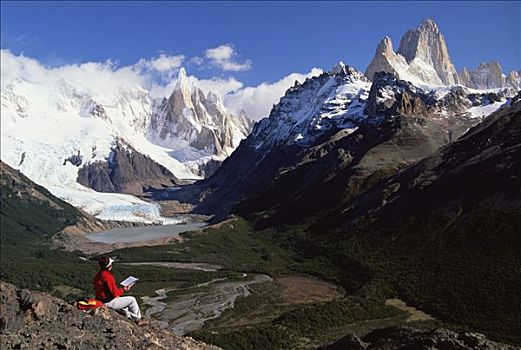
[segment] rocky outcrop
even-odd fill
[[[467,332],[461,333],[442,328],[431,330],[423,330],[403,326],[380,329],[374,331],[361,338],[353,334],[348,334],[336,342],[319,349],[324,350],[342,350],[346,349],[359,350],[364,350],[368,349],[375,350],[408,349],[423,350],[433,349],[456,350],[470,350],[477,349],[500,350],[514,350],[520,348],[489,340],[484,334]]]
[[[219,348],[199,342],[187,337],[180,337],[173,334],[167,327],[156,321],[151,321],[149,325],[139,326],[113,311],[104,308],[88,312],[83,312],[59,299],[44,293],[18,289],[14,286],[4,282],[0,282],[1,303],[0,314],[0,348],[5,349],[135,349],[206,349],[210,350]]]
[[[132,194],[139,194],[152,188],[160,188],[169,187],[179,183],[179,180],[167,169],[146,156],[138,152],[130,146],[118,141],[114,146],[106,162],[96,162],[88,164],[79,169],[77,181],[81,184],[91,188],[99,192],[116,192]]]
[[[513,207],[521,207],[519,192],[521,181],[517,174],[521,168],[521,94],[518,94],[511,102],[486,118],[480,123],[465,133],[462,137],[439,150],[433,155],[410,167],[359,197],[346,207],[339,219],[346,222],[367,215],[394,221],[399,221],[406,217],[419,213],[440,210],[451,212],[455,207],[459,213],[482,207],[494,208]]]
[[[445,40],[434,21],[430,19],[425,19],[417,28],[407,31],[401,39],[398,51],[395,54],[390,37],[385,37],[378,46],[373,59],[366,70],[365,75],[370,79],[374,79],[374,74],[381,71],[393,74],[402,79],[418,84],[423,84],[433,86],[451,85],[459,83],[459,78],[450,57]]]
[[[521,89],[521,71],[512,71],[510,72],[509,72],[506,78],[506,80],[507,86],[510,86],[517,90]]]
[[[464,67],[459,74],[461,84],[474,89],[495,89],[509,87],[515,90],[519,90],[521,87],[521,81],[518,71],[511,71],[506,77],[503,73],[501,65],[496,61],[489,61],[491,62],[481,63],[475,70],[470,70]]]
[[[394,52],[392,41],[390,37],[386,36],[381,41],[377,47],[375,54],[373,59],[367,68],[365,76],[372,80],[374,79],[374,75],[378,72],[385,72],[393,74],[399,77],[400,66],[406,67],[406,62],[404,58]]]
[[[498,62],[494,61],[485,63],[481,63],[474,71],[470,71],[464,68],[460,74],[462,84],[471,88],[478,89],[489,89],[500,88],[505,86],[505,78],[503,75],[502,69]]]
[[[506,101],[508,93],[507,89],[494,92],[477,93],[458,85],[447,88],[440,94],[434,90],[428,91],[417,87],[405,80],[401,80],[389,73],[377,72],[374,77],[365,111],[371,117],[377,118],[382,116],[387,117],[399,115],[406,116],[420,116],[444,124],[443,118],[447,122],[446,131],[452,135],[451,139],[459,137],[463,131],[455,132],[454,126],[468,127],[476,124],[478,120],[474,119],[471,111],[472,107],[484,107],[497,102]]]

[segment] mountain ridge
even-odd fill
[[[428,18],[421,21],[417,28],[408,30],[401,38],[398,50],[394,51],[391,38],[387,36],[382,39],[378,45],[373,58],[365,71],[365,75],[372,80],[375,73],[382,71],[396,75],[400,79],[408,80],[416,85],[437,86],[448,86],[458,84],[477,90],[507,88],[517,90],[521,88],[519,71],[512,71],[504,75],[501,66],[495,61],[481,63],[475,70],[470,70],[464,67],[458,74],[453,63],[444,37],[434,20]]]
[[[53,194],[102,219],[153,222],[167,222],[167,218],[162,218],[158,207],[134,197],[113,194],[120,193],[140,194],[144,189],[174,185],[180,183],[179,179],[194,179],[211,173],[217,166],[238,144],[249,130],[249,123],[244,115],[236,117],[228,113],[215,94],[208,93],[207,106],[212,108],[203,110],[207,120],[215,119],[212,129],[200,126],[210,137],[199,139],[191,145],[183,141],[181,135],[174,140],[180,140],[177,150],[154,144],[149,132],[158,116],[161,101],[153,99],[148,91],[136,85],[130,85],[111,90],[94,91],[65,79],[48,82],[30,82],[18,78],[2,84],[2,116],[1,159],[12,167],[21,171],[32,180],[49,189]],[[124,183],[112,183],[110,178],[111,158],[120,147],[131,147],[135,164],[131,165],[131,157],[114,158],[123,161],[119,170],[125,168],[125,175],[115,182],[125,178]],[[195,161],[178,157],[179,152],[185,154],[196,153]],[[149,171],[138,171],[137,167],[149,167]],[[186,130],[198,135],[197,127]],[[181,116],[173,115],[171,121],[181,120]],[[188,93],[202,91],[195,86]],[[95,192],[89,188],[100,190],[106,193]],[[91,179],[83,175],[90,173]],[[170,124],[175,129],[177,124]]]
[[[440,90],[426,91],[389,74],[377,73],[372,85],[368,85],[360,72],[346,66],[345,73],[339,74],[336,68],[290,89],[273,109],[269,117],[258,122],[250,135],[210,178],[173,194],[177,199],[189,201],[197,205],[195,210],[208,214],[218,207],[219,213],[224,214],[259,189],[264,188],[259,194],[273,194],[274,198],[280,198],[279,194],[286,193],[281,189],[270,192],[275,183],[292,172],[297,174],[305,168],[313,167],[312,162],[335,150],[343,154],[330,157],[338,159],[321,170],[317,168],[317,174],[328,170],[332,172],[327,179],[335,176],[337,166],[343,163],[349,170],[353,165],[353,153],[348,146],[333,146],[337,141],[328,144],[328,140],[353,138],[353,142],[363,145],[365,141],[376,151],[365,150],[375,159],[352,169],[365,169],[363,177],[370,175],[369,169],[376,171],[386,160],[384,148],[379,149],[362,132],[384,134],[402,121],[402,127],[410,131],[404,133],[412,140],[416,139],[423,146],[406,156],[400,155],[398,163],[387,162],[390,168],[416,161],[429,155],[442,145],[457,138],[469,127],[478,123],[482,116],[498,108],[507,101],[504,93],[474,93],[462,87],[453,87]],[[408,142],[404,135],[403,141],[387,149],[398,155]],[[305,175],[301,174],[289,181],[291,187],[301,183]],[[331,117],[330,100],[337,104]],[[406,161],[415,151],[422,155]],[[295,193],[294,198],[307,196]],[[355,92],[346,93],[356,86]],[[303,164],[301,170],[293,171]],[[339,108],[337,100],[342,102]]]

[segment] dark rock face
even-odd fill
[[[521,94],[511,101],[510,105],[495,112],[456,141],[442,148],[432,156],[412,166],[401,173],[356,199],[344,213],[344,219],[355,218],[370,212],[374,215],[398,220],[408,215],[420,212],[458,207],[464,210],[482,205],[490,208],[521,207],[521,179],[516,174],[521,174]]]
[[[103,308],[88,312],[83,312],[59,299],[44,293],[21,290],[10,284],[0,281],[1,303],[0,326],[0,349],[12,349],[195,349],[219,349],[196,341],[190,338],[179,337],[175,335],[157,321],[151,321],[149,325],[139,326],[111,310]]]
[[[437,119],[439,123],[447,123],[447,131],[454,131],[454,124],[462,124],[467,128],[477,124],[478,120],[469,116],[468,108],[485,105],[503,100],[509,92],[505,89],[497,92],[479,93],[471,93],[465,88],[461,86],[454,86],[442,97],[436,96],[436,91],[425,91],[404,80],[400,80],[390,73],[377,72],[374,77],[366,107],[366,114],[376,117],[381,116],[387,117],[396,115],[409,116],[419,116],[423,118]],[[463,133],[459,132],[458,137]]]
[[[427,100],[427,96],[422,90],[415,87],[406,81],[397,79],[393,74],[381,72],[377,72],[374,76],[374,81],[371,87],[366,108],[366,113],[371,116],[384,116],[405,115],[409,116],[414,115],[418,115],[427,116],[428,105],[433,103]]]
[[[205,178],[207,178],[213,175],[218,169],[222,163],[223,162],[212,159],[207,162],[199,165],[198,167],[199,173],[199,175]]]
[[[65,159],[63,165],[64,165],[68,162],[69,162],[73,165],[77,166],[78,167],[82,164],[83,160],[83,156],[79,153],[81,152],[79,150],[78,153],[75,155],[73,155]]]
[[[130,146],[124,145],[118,142],[113,149],[107,162],[97,162],[86,165],[79,170],[77,181],[81,184],[91,188],[99,192],[114,192],[134,194],[138,194],[143,192],[150,188],[162,188],[171,186],[177,184],[179,180],[167,169],[146,156],[138,152]]]
[[[365,349],[378,350],[408,349],[415,350],[431,349],[460,350],[487,349],[492,350],[514,350],[519,348],[517,347],[491,341],[484,335],[477,333],[458,333],[447,329],[421,330],[410,327],[393,327],[373,331],[361,339],[357,336],[352,334],[347,335],[336,342],[320,349],[323,350],[342,350],[346,349],[367,350]]]

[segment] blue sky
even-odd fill
[[[451,56],[458,70],[463,66],[474,67],[483,61],[497,59],[505,70],[521,69],[521,2],[268,2],[24,2],[1,2],[1,48],[35,58],[47,65],[112,60],[121,65],[132,65],[141,58],[157,57],[161,53],[168,55],[184,55],[188,72],[202,78],[233,76],[248,85],[275,81],[292,72],[307,72],[313,67],[330,69],[339,59],[363,71],[371,59],[378,43],[383,36],[390,35],[397,50],[400,37],[408,29],[414,27],[424,18],[434,18],[446,38]],[[230,43],[233,50],[229,61],[238,65],[228,70],[214,60],[212,65],[195,64],[198,58],[204,58],[206,50]]]

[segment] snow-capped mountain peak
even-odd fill
[[[172,156],[188,164],[196,174],[205,174],[204,164],[211,159],[221,161],[230,154],[238,145],[240,141],[247,136],[250,130],[249,120],[243,116],[235,116],[228,112],[219,97],[211,91],[206,94],[187,77],[185,69],[181,68],[179,72],[177,81],[173,92],[169,98],[162,101],[158,108],[157,112],[152,115],[147,134],[149,139],[156,144],[172,149]]]
[[[258,150],[265,150],[275,145],[290,144],[295,144],[303,146],[308,146],[321,136],[334,130],[343,129],[355,130],[358,122],[366,117],[364,110],[365,102],[367,98],[371,83],[361,73],[341,62],[329,72],[324,73],[319,76],[309,79],[288,89],[277,105],[272,109],[268,118],[263,119],[256,124],[252,133],[254,147]]]

